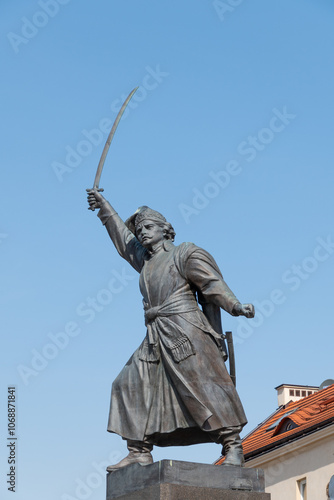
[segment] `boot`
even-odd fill
[[[240,437],[238,433],[229,434],[223,438],[223,452],[225,456],[225,460],[223,461],[222,465],[229,466],[229,465],[243,467],[244,465],[244,458],[242,445]]]
[[[151,453],[153,445],[139,441],[133,441],[127,440],[127,446],[129,453],[126,457],[116,464],[107,467],[107,472],[112,472],[119,469],[127,466],[134,463],[138,463],[141,465],[148,465],[153,463],[153,459]]]

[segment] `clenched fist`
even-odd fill
[[[98,189],[94,188],[92,189],[86,189],[87,193],[88,193],[87,197],[89,205],[89,209],[93,211],[97,209],[101,208],[102,204],[106,201],[105,198],[99,193],[103,192],[103,189]]]

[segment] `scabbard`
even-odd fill
[[[235,387],[236,385],[236,373],[235,360],[234,347],[232,333],[231,331],[227,331],[225,334],[227,343],[229,356],[229,360],[230,376]]]

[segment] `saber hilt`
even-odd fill
[[[103,188],[99,188],[94,186],[94,188],[92,188],[99,192],[103,192],[104,190]],[[96,205],[95,206],[91,206],[87,208],[90,210],[95,211],[96,207],[97,209]],[[86,189],[87,192],[89,192],[92,190],[90,189]]]

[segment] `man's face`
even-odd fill
[[[146,248],[151,249],[166,238],[164,238],[163,228],[158,225],[154,222],[150,220],[144,220],[136,226],[136,234],[137,238],[142,245]]]

